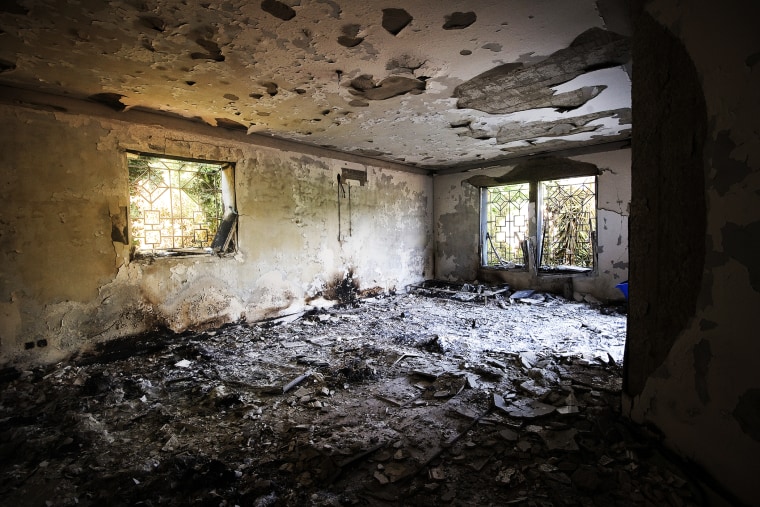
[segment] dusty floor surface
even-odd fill
[[[625,336],[625,316],[616,311],[546,296],[523,302],[507,300],[503,294],[483,300],[460,301],[416,295],[391,296],[306,315],[289,323],[233,324],[213,332],[167,336],[159,333],[112,343],[67,364],[19,373],[5,369],[0,410],[0,505],[198,505],[221,506],[327,505],[598,506],[631,505],[702,505],[701,494],[683,471],[663,456],[654,440],[620,418],[620,367]]]

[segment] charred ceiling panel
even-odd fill
[[[580,125],[566,117],[630,108],[630,80],[622,68],[595,69],[626,60],[627,39],[604,30],[619,26],[606,23],[605,11],[620,14],[621,10],[597,8],[597,0],[544,0],[538,3],[521,0],[481,0],[465,7],[460,0],[443,0],[393,5],[385,0],[353,2],[282,0],[256,0],[252,2],[188,2],[184,0],[121,0],[37,2],[10,0],[0,3],[0,86],[27,89],[59,96],[100,101],[116,111],[146,111],[223,128],[246,129],[254,142],[273,137],[433,169],[495,161],[519,153],[540,153],[574,143],[598,144],[621,134],[622,125],[606,117]],[[448,125],[462,122],[466,116],[474,131],[462,133]],[[525,111],[493,115],[490,110],[516,111],[518,102]],[[528,125],[524,138],[517,135],[522,125]],[[503,62],[512,62],[489,72],[482,73]],[[583,103],[582,111],[568,112]],[[605,6],[623,0],[605,0]],[[547,122],[545,129],[534,122]]]
[[[541,62],[531,65],[525,65],[519,62],[504,64],[483,73],[456,87],[454,93],[459,108],[471,108],[494,114],[501,114],[540,108],[556,108],[560,110],[571,110],[581,106],[604,91],[605,86],[590,86],[558,94],[552,87],[569,81],[585,73],[595,70],[623,65],[630,59],[630,47],[628,38],[599,28],[591,28],[577,37],[568,48],[557,51]]]

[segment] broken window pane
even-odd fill
[[[558,269],[579,268],[592,269],[594,265],[594,239],[596,218],[595,211],[596,207],[595,176],[544,181],[540,182],[541,216],[539,221],[541,242],[541,269]]]
[[[236,217],[233,203],[224,203],[222,188],[230,186],[226,179],[230,178],[229,164],[164,158],[130,153],[128,157],[130,198],[131,243],[139,253],[161,253],[178,252],[187,253],[210,252],[227,209],[231,212],[226,214]],[[228,236],[218,242],[226,247],[230,244],[230,235],[234,233],[234,228],[226,227],[225,232]]]
[[[487,215],[485,246],[486,254],[486,265],[493,266],[523,265],[524,257],[521,242],[528,237],[529,189],[529,183],[522,183],[488,188],[486,205]]]

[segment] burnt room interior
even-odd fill
[[[0,499],[4,505],[326,505],[657,505],[760,505],[755,485],[760,462],[760,347],[754,314],[760,306],[760,44],[758,3],[660,0],[504,0],[417,2],[305,0],[105,0],[7,0],[0,3],[0,386]]]

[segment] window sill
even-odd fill
[[[158,259],[170,259],[196,257],[212,258],[221,257],[233,257],[236,252],[232,252],[218,253],[209,248],[201,250],[197,249],[183,249],[165,250],[153,252],[140,252],[133,254],[131,261],[140,262],[152,262]]]

